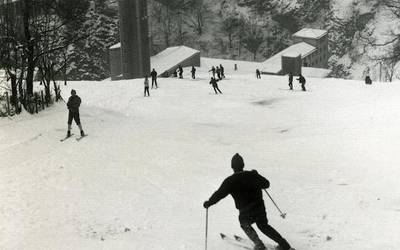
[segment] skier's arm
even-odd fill
[[[230,192],[230,186],[227,180],[225,180],[217,191],[211,196],[207,202],[208,207],[213,205],[217,203],[222,199],[226,197]]]
[[[259,174],[258,173],[256,170],[251,171],[254,172],[255,176],[253,184],[258,188],[263,189],[269,188],[270,186],[270,182],[264,177]]]

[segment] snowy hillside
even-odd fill
[[[301,92],[297,83],[295,92],[287,91],[287,77],[263,76],[262,80],[256,80],[253,72],[232,73],[232,68],[226,66],[227,78],[218,84],[224,95],[215,95],[209,84],[208,68],[199,69],[200,74],[196,80],[189,79],[189,70],[185,68],[184,79],[159,79],[159,89],[150,91],[150,97],[143,98],[143,80],[88,82],[72,82],[61,91],[66,99],[70,89],[74,88],[82,99],[81,115],[84,131],[90,135],[78,142],[74,139],[79,132],[73,124],[74,137],[63,142],[58,141],[66,134],[67,111],[64,104],[57,105],[37,115],[26,115],[0,119],[0,214],[0,249],[9,250],[131,249],[140,250],[204,250],[205,209],[201,205],[231,172],[230,163],[232,155],[237,152],[243,155],[247,169],[256,169],[271,181],[270,193],[288,216],[285,220],[281,219],[268,197],[264,197],[270,221],[297,250],[331,250],[335,249],[374,250],[378,249],[397,250],[400,243],[400,188],[398,184],[399,177],[400,119],[398,115],[400,84],[375,84],[367,86],[361,82],[332,79],[307,79],[308,92]],[[237,213],[231,198],[227,198],[209,210],[209,250],[235,250],[219,239],[219,232],[243,234],[237,220]]]

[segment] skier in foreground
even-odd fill
[[[73,88],[71,91],[71,95],[68,100],[67,104],[68,110],[69,108],[68,122],[68,126],[67,137],[70,137],[71,135],[71,130],[72,120],[76,120],[75,121],[78,126],[80,130],[80,133],[82,137],[85,135],[80,121],[79,108],[81,103],[81,99],[77,94],[76,96],[76,92]]]
[[[277,249],[282,250],[287,250],[291,249],[289,243],[272,227],[268,224],[268,220],[266,214],[264,202],[262,198],[262,189],[267,189],[270,185],[269,180],[258,174],[256,170],[248,171],[243,171],[244,163],[243,159],[239,154],[235,154],[232,158],[231,164],[234,174],[226,178],[218,190],[203,204],[204,208],[208,208],[218,202],[229,194],[234,198],[236,208],[239,210],[239,220],[241,227],[249,238],[253,241],[255,245],[254,250],[264,250],[266,248],[251,225],[255,222],[260,231],[274,241],[279,244]]]

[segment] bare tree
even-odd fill
[[[248,22],[248,26],[247,31],[243,40],[244,47],[248,50],[253,54],[253,60],[257,60],[256,59],[257,52],[261,45],[264,41],[264,35],[261,29],[256,23],[249,21]]]

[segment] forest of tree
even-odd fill
[[[382,8],[389,10],[394,19],[400,20],[400,5],[398,0],[353,0],[352,4],[341,12],[334,10],[335,0],[300,0],[294,1],[270,0],[148,0],[149,29],[151,54],[155,54],[170,46],[185,45],[200,50],[203,56],[233,59],[262,61],[292,44],[291,35],[302,27],[321,28],[329,30],[330,67],[335,77],[349,77],[352,66],[363,58],[368,50],[381,47],[386,49],[386,54],[367,58],[380,64],[390,81],[396,76],[395,69],[400,58],[400,33],[392,32],[390,40],[382,42],[374,40],[374,26],[370,24]],[[100,80],[109,77],[108,48],[119,41],[118,6],[116,1],[108,0],[21,0],[12,4],[6,4],[7,0],[0,0],[0,68],[6,72],[11,82],[12,103],[17,105],[18,100],[23,104],[33,93],[33,81],[37,80],[45,85],[46,98],[50,100],[50,91],[52,82],[56,93],[55,80]],[[19,4],[17,14],[13,4]]]

